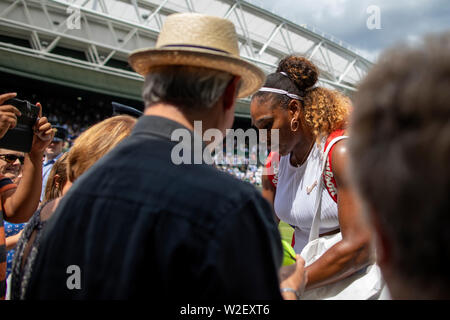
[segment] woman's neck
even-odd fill
[[[310,139],[306,139],[296,145],[290,155],[290,162],[292,166],[296,166],[296,167],[300,166],[305,162],[308,157],[308,156],[311,151],[314,144],[314,139],[311,137]]]

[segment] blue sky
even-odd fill
[[[252,3],[299,24],[305,24],[316,27],[353,46],[374,61],[380,52],[400,41],[417,41],[422,35],[432,32],[450,31],[450,0],[444,0],[275,0],[246,0]],[[370,30],[367,26],[367,21],[373,18],[373,11],[367,12],[369,6],[378,6],[380,15],[380,29],[374,29]]]

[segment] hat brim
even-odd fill
[[[260,68],[242,59],[223,53],[212,53],[199,50],[177,49],[143,49],[132,52],[129,57],[129,62],[132,68],[138,73],[144,76],[150,72],[152,68],[160,66],[179,65],[192,66],[208,68],[227,72],[233,75],[240,77],[242,81],[240,89],[238,93],[238,98],[246,97],[256,92],[261,87],[265,80],[265,74]]]

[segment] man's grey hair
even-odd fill
[[[205,68],[186,66],[166,66],[153,69],[150,73],[146,75],[143,91],[143,97],[146,107],[159,103],[170,103],[180,107],[191,108],[211,108],[223,94],[227,86],[233,78],[233,75],[222,71]]]

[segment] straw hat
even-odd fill
[[[238,94],[239,98],[250,95],[258,90],[265,80],[265,75],[261,69],[239,57],[238,39],[233,23],[225,19],[193,13],[180,13],[168,16],[158,37],[155,48],[140,49],[131,53],[129,59],[129,63],[135,71],[144,76],[151,71],[152,67],[168,65],[185,65],[209,68],[228,72],[241,78],[242,84]]]

